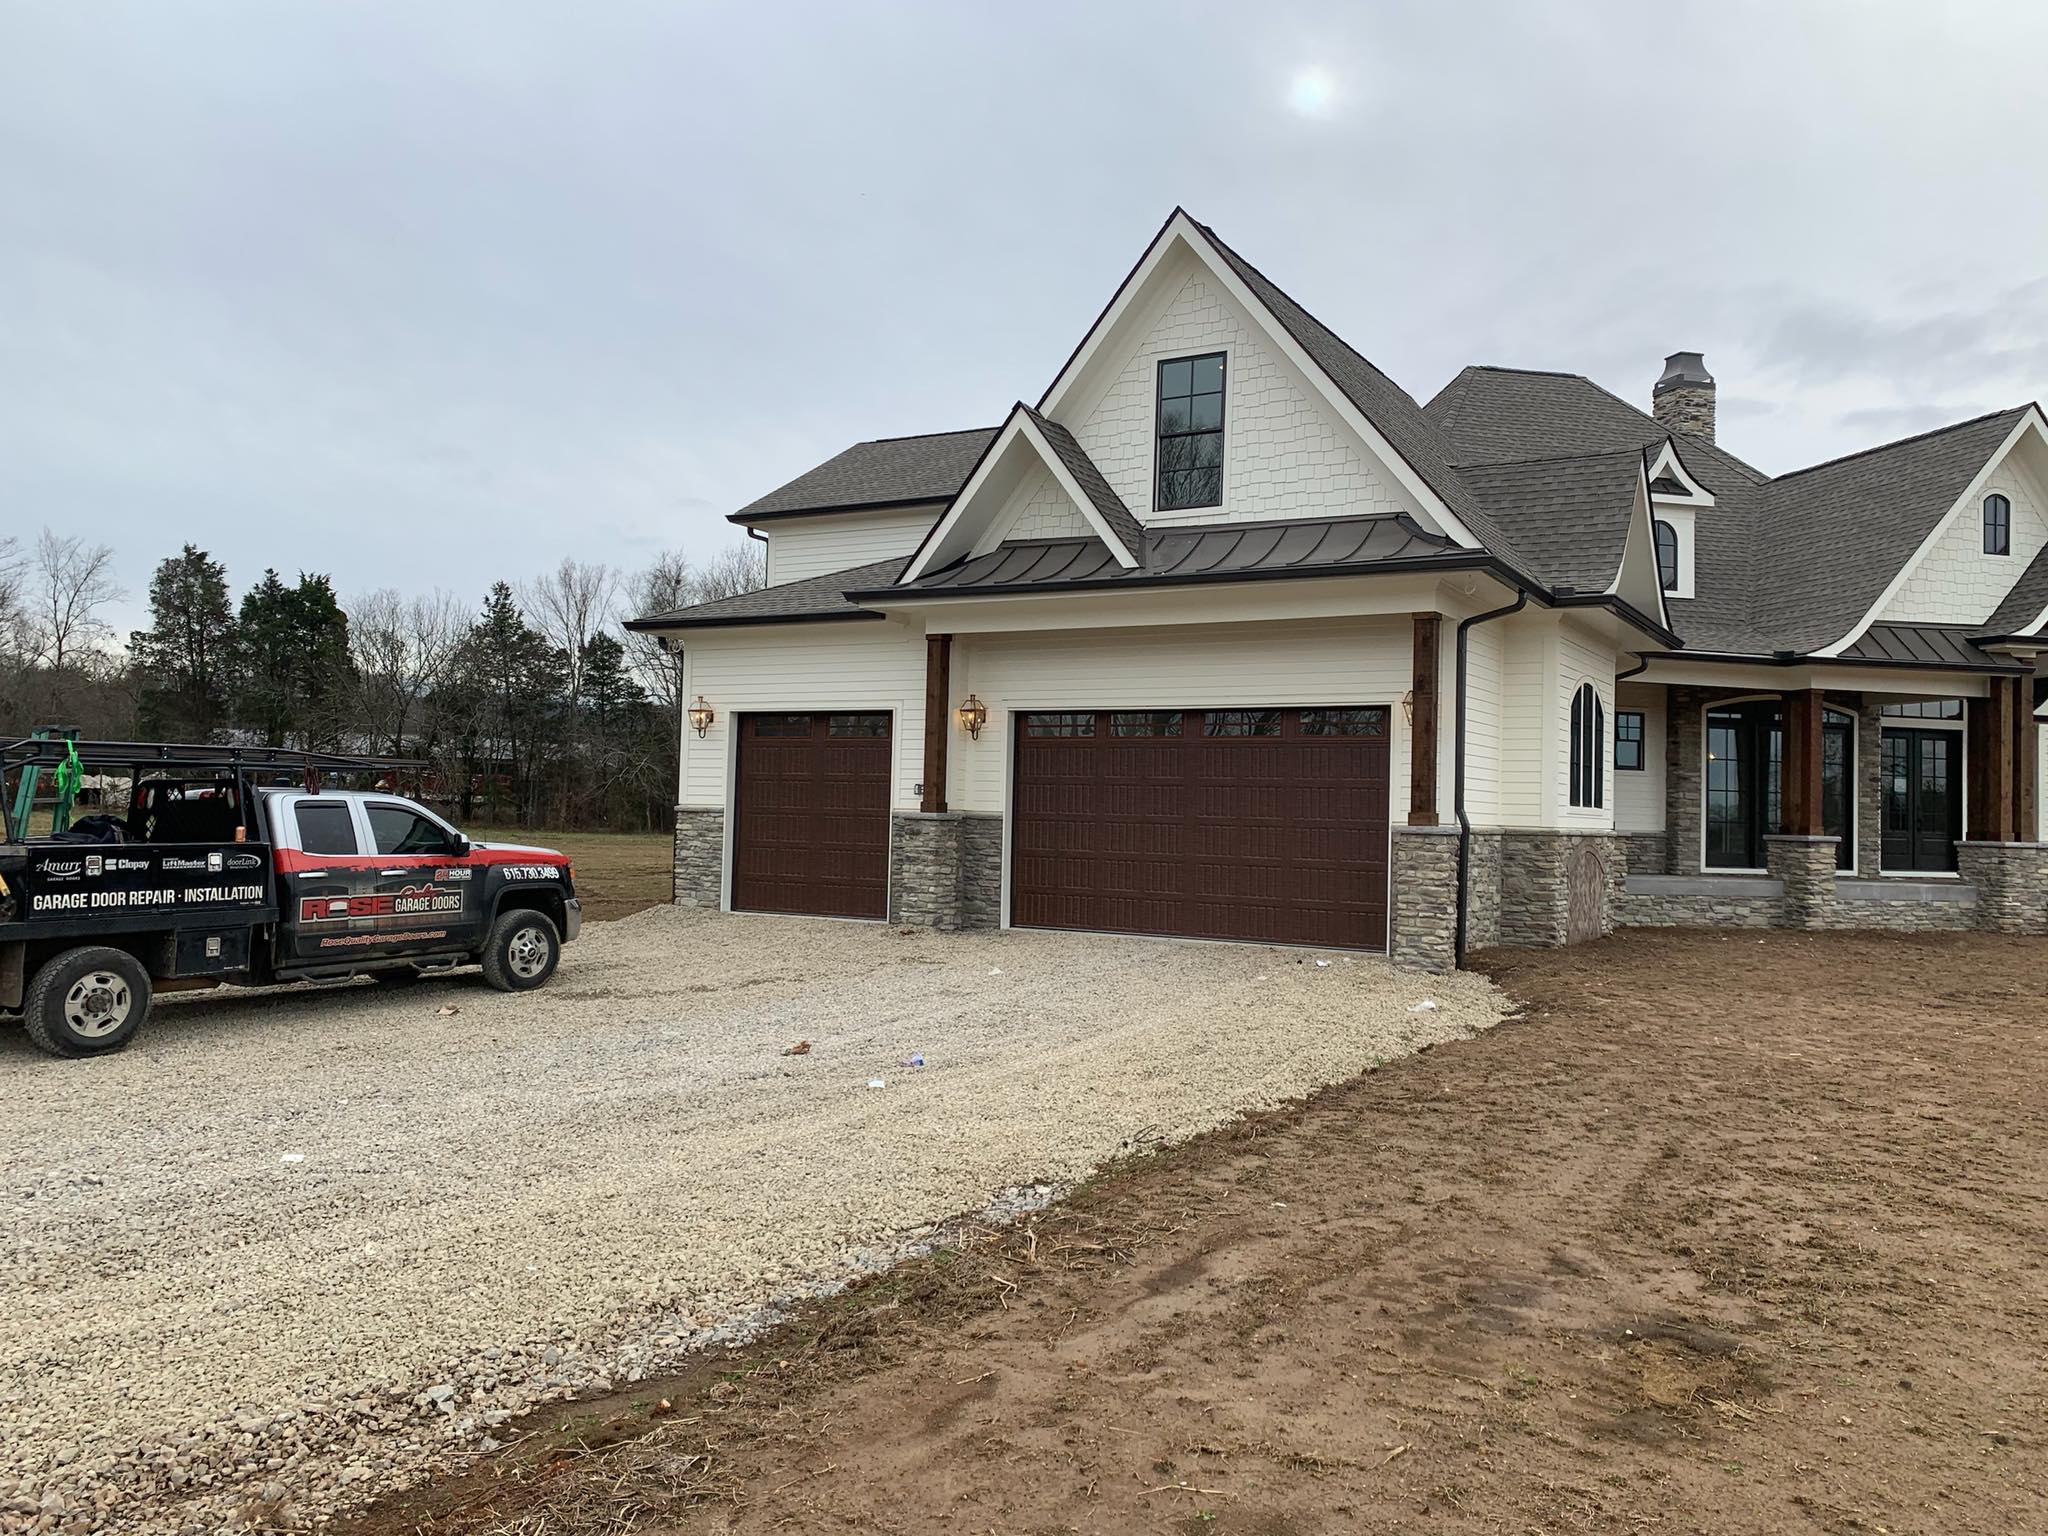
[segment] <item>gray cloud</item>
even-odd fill
[[[139,594],[152,562],[187,537],[210,545],[244,582],[268,564],[331,570],[341,588],[448,586],[469,594],[571,555],[632,563],[669,544],[709,553],[733,535],[721,515],[860,437],[985,424],[1041,389],[1171,206],[1186,203],[1420,397],[1471,360],[1578,369],[1641,401],[1666,350],[1702,348],[1723,384],[1728,445],[1769,469],[1829,457],[1901,427],[2042,394],[2047,201],[2035,196],[2035,82],[2048,14],[2022,5],[1966,26],[1919,6],[1337,5],[1038,5],[1031,15],[937,1],[866,6],[357,0],[348,6],[132,2],[15,9],[0,74],[0,524],[91,531],[119,546],[123,582]],[[1330,83],[1314,114],[1290,105],[1305,70]]]

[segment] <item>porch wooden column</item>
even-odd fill
[[[923,786],[920,810],[929,813],[945,812],[946,808],[946,785],[951,718],[950,687],[950,634],[928,634],[927,641]]]
[[[1823,694],[1818,689],[1788,692],[1782,696],[1783,744],[1781,800],[1783,833],[1795,836],[1821,836],[1824,832],[1823,795]]]
[[[1439,721],[1441,616],[1434,612],[1413,614],[1411,765],[1408,825],[1429,828],[1438,825]]]
[[[2018,789],[2018,821],[2016,840],[2026,842],[2040,841],[2039,804],[2040,775],[2039,724],[2035,714],[2039,682],[2032,675],[2014,679],[2016,719],[2016,777]]]
[[[2020,737],[2021,690],[2013,678],[1991,678],[1986,698],[1969,700],[1966,749],[1969,804],[1966,840],[1982,842],[2006,842],[2020,840]]]

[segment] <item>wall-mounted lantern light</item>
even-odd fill
[[[973,739],[977,739],[987,719],[988,709],[975,695],[970,694],[957,709],[957,716],[960,727]]]
[[[1412,688],[1403,695],[1401,705],[1405,724],[1412,727],[1414,716],[1414,692]]]
[[[700,693],[687,711],[687,720],[700,739],[705,737],[710,727],[715,721],[715,712]]]

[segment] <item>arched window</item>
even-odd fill
[[[1994,493],[1985,498],[1982,505],[1983,521],[1983,552],[1994,555],[2010,555],[2010,503],[2006,496]]]
[[[1575,807],[1600,808],[1604,805],[1605,743],[1604,709],[1593,685],[1585,682],[1576,690],[1571,704],[1570,725],[1570,804]]]
[[[1679,542],[1675,528],[1670,522],[1661,519],[1654,522],[1655,550],[1661,585],[1664,591],[1675,591],[1679,584]]]

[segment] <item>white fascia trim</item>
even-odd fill
[[[1464,548],[1482,548],[1480,542],[1365,415],[1352,402],[1220,256],[1194,221],[1183,211],[1176,211],[1102,316],[1042,398],[1038,410],[1054,420],[1105,339],[1175,248],[1184,248],[1255,320],[1268,341],[1308,380],[1332,411],[1361,439],[1438,526],[1439,531]]]
[[[1638,486],[1628,534],[1614,580],[1604,594],[1622,597],[1621,586],[1629,567],[1629,556],[1640,547],[1649,548],[1656,598],[1656,618],[1667,631],[1671,626],[1660,573],[1656,569],[1653,508],[1649,488],[1649,475],[1639,464]],[[1638,539],[1648,540],[1647,545],[1639,546]]]
[[[1682,497],[1658,495],[1655,500],[1683,506],[1710,507],[1715,505],[1715,498],[1686,468],[1678,454],[1674,440],[1668,437],[1648,468],[1647,479],[1652,482],[1667,475],[1676,479],[1686,488],[1687,494]]]
[[[1134,569],[1139,563],[1075,481],[1058,454],[1019,405],[982,458],[969,482],[964,485],[895,584],[905,586],[923,574],[972,506],[1008,449],[1020,438],[1028,443],[1119,563],[1125,569]]]
[[[2048,426],[2037,407],[2031,407],[1997,450],[1992,454],[1955,503],[1929,533],[1860,620],[1842,639],[1811,653],[1814,657],[1833,658],[1860,639],[1952,527],[1957,518],[1975,503],[1985,483],[2010,452],[2030,431],[2040,436],[2044,445],[2048,445]]]

